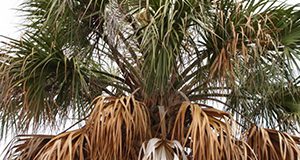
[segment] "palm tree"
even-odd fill
[[[300,138],[292,135],[299,131],[300,113],[300,78],[298,65],[300,49],[300,12],[297,8],[275,0],[215,0],[122,0],[27,0],[19,7],[25,17],[24,34],[20,39],[8,39],[1,51],[0,84],[1,89],[0,98],[1,136],[7,135],[7,129],[12,129],[19,134],[8,147],[5,159],[31,160],[100,159],[106,160],[117,159],[140,159],[145,160],[170,159],[205,159],[209,160],[230,159],[300,159]],[[21,134],[29,130],[52,126],[60,126],[71,119],[76,119],[85,125],[73,130],[69,129],[56,135]]]

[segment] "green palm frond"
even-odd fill
[[[0,59],[0,119],[2,131],[10,128],[21,129],[16,133],[21,133],[33,127],[50,126],[72,118],[81,119],[88,118],[86,125],[80,129],[63,133],[54,137],[47,144],[39,143],[44,146],[37,155],[45,159],[50,158],[64,159],[72,157],[98,159],[154,159],[158,157],[169,159],[183,158],[185,154],[188,159],[258,159],[268,156],[275,159],[285,158],[296,159],[298,155],[298,142],[293,143],[286,133],[298,132],[300,119],[299,108],[299,44],[300,40],[299,19],[299,8],[274,0],[220,0],[216,1],[198,0],[112,0],[26,0],[20,9],[26,19],[24,23],[24,35],[18,40],[10,39],[1,50]],[[20,142],[25,145],[40,141],[33,137]],[[249,140],[258,137],[264,140],[256,146]],[[278,129],[279,131],[264,129],[253,129],[253,126]],[[9,153],[19,155],[28,151],[21,147],[19,152]],[[256,147],[261,144],[269,146],[265,151]],[[86,105],[96,98],[94,105]],[[214,108],[222,108],[229,112],[220,111]],[[251,136],[241,137],[244,132]],[[281,147],[279,151],[275,146]]]
[[[1,100],[1,110],[2,120],[5,124],[8,119],[12,118],[16,119],[16,123],[23,129],[27,128],[32,120],[34,124],[50,122],[56,119],[58,114],[63,117],[67,117],[72,106],[73,106],[74,115],[78,115],[80,117],[86,113],[89,109],[83,107],[91,101],[96,96],[102,94],[103,89],[105,90],[108,81],[112,81],[115,79],[109,74],[103,75],[98,65],[94,64],[90,61],[86,62],[79,57],[70,54],[80,54],[86,52],[90,52],[90,48],[75,48],[66,46],[61,42],[56,40],[50,35],[41,33],[35,35],[25,34],[21,41],[12,40],[7,44],[9,47],[6,51],[7,54],[6,59],[1,68],[2,72],[1,83],[2,87]],[[15,117],[14,113],[20,113]]]

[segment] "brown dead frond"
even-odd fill
[[[114,98],[110,98],[98,97],[95,101],[94,109],[87,123],[87,127],[89,128],[89,134],[91,143],[91,147],[94,149],[92,153],[94,158],[103,160],[118,159],[137,159],[139,149],[143,142],[150,138],[150,124],[149,115],[147,110],[145,106],[141,103],[135,100],[133,96],[128,97]]]
[[[77,160],[86,160],[93,159],[90,153],[92,150],[89,140],[89,136],[86,131],[86,127],[81,129],[79,129],[62,133],[56,136],[41,135],[19,136],[18,135],[17,140],[11,143],[12,149],[8,151],[4,159],[11,160],[72,160],[76,159]]]
[[[163,160],[161,159],[168,160],[187,160],[187,157],[185,153],[184,149],[179,142],[175,140],[173,141],[164,140],[156,138],[153,138],[148,141],[148,142],[143,144],[139,155],[139,159],[142,160]]]
[[[92,150],[91,145],[90,147],[89,137],[85,129],[79,129],[77,130],[71,131],[60,134],[51,139],[38,153],[35,157],[34,160],[75,160],[73,159],[80,160],[86,160],[92,159],[90,153]]]
[[[247,133],[247,141],[250,146],[254,151],[258,159],[262,159],[283,160],[295,160],[300,159],[300,149],[299,151],[300,138],[298,137],[291,136],[286,133],[277,131],[272,129],[258,128],[260,127],[253,126]]]
[[[176,119],[174,128],[173,133],[172,139],[176,139],[180,141],[183,145],[185,147],[189,148],[192,152],[192,158],[195,159],[218,160],[221,159],[247,159],[248,155],[253,153],[247,150],[248,147],[246,143],[242,141],[236,141],[232,135],[230,123],[228,113],[212,108],[202,108],[196,104],[192,104],[185,102],[181,106]]]
[[[4,157],[4,159],[11,160],[32,160],[37,154],[40,150],[42,148],[50,141],[53,136],[49,135],[19,135],[10,142],[6,149],[7,151]]]
[[[131,96],[127,97],[116,98],[110,97],[100,97],[96,98],[93,104],[94,108],[85,126],[79,129],[62,133],[56,136],[34,136],[32,137],[19,139],[11,145],[14,150],[7,153],[6,159],[15,160],[98,160],[109,160],[116,159],[120,160],[137,159],[142,143],[150,138],[150,124],[148,111],[144,105],[136,100]]]
[[[187,159],[204,159],[208,160],[231,159],[266,159],[279,160],[284,159],[295,160],[300,158],[300,138],[270,129],[265,129],[254,126],[247,132],[245,140],[239,140],[233,135],[231,126],[232,122],[229,114],[225,112],[212,108],[208,108],[186,102],[181,105],[174,124],[171,140],[151,138],[151,133],[149,115],[147,109],[143,103],[135,100],[133,96],[119,98],[111,97],[99,97],[92,103],[94,108],[84,127],[76,130],[64,132],[56,136],[46,135],[21,135],[17,137],[10,143],[5,159],[14,160],[92,160],[96,159],[107,160],[115,159],[122,160],[133,159],[149,160],[164,159],[168,160]]]

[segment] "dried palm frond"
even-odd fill
[[[118,159],[139,159],[143,160],[162,159],[171,160],[184,159],[206,159],[210,160],[227,159],[273,159],[277,160],[284,159],[299,159],[300,151],[299,146],[300,142],[300,138],[270,129],[265,129],[254,126],[247,132],[245,142],[244,139],[238,140],[232,132],[231,119],[228,113],[212,108],[207,108],[188,102],[182,103],[175,121],[171,140],[155,138],[150,139],[151,135],[149,116],[148,112],[143,103],[135,100],[133,96],[119,98],[111,97],[97,97],[93,103],[94,109],[88,119],[85,126],[79,129],[62,133],[56,136],[46,135],[19,135],[7,148],[5,159],[14,160],[71,160],[76,159],[80,160],[99,159],[103,160]]]
[[[15,160],[32,160],[37,154],[40,150],[44,146],[50,141],[53,136],[51,135],[20,135],[18,136],[10,142],[10,144],[6,147],[7,152],[4,156],[4,159]]]
[[[12,144],[12,159],[54,159],[138,159],[141,146],[146,141],[142,156],[146,159],[177,158],[172,151],[182,147],[191,159],[259,159],[260,148],[253,151],[250,146],[256,147],[251,140],[251,145],[240,139],[242,129],[232,130],[233,120],[227,113],[206,107],[211,102],[219,102],[231,111],[236,121],[246,130],[253,123],[272,128],[276,125],[279,129],[291,131],[300,123],[299,118],[293,118],[290,114],[297,114],[298,108],[296,94],[291,96],[279,95],[289,103],[275,100],[278,89],[297,87],[300,83],[300,68],[298,64],[300,49],[300,12],[294,7],[284,4],[278,4],[279,0],[164,0],[47,0],[25,0],[20,10],[26,19],[24,25],[24,36],[19,40],[9,39],[0,53],[0,137],[8,129],[21,131],[42,126],[54,126],[56,121],[63,122],[69,119],[81,119],[92,111],[85,126],[77,130],[65,132],[46,140],[33,137]],[[267,130],[263,134],[254,130],[249,137],[260,136],[265,140],[260,142],[274,147],[273,151],[268,153],[280,154],[271,158],[295,158],[299,148],[289,148],[297,146],[287,135]],[[137,101],[132,97],[99,97],[88,108],[87,106],[95,97],[103,94],[112,96],[127,95],[133,93],[142,103]],[[202,103],[202,105],[182,103],[185,100]],[[153,134],[160,135],[162,139],[151,139]],[[28,149],[32,143],[36,148]],[[183,146],[178,147],[176,139]],[[294,123],[284,123],[291,120]],[[279,145],[278,151],[274,145]],[[184,152],[177,151],[178,155]]]
[[[196,104],[192,104],[185,102],[181,106],[176,119],[172,139],[176,139],[180,141],[183,145],[191,150],[193,159],[207,159],[211,160],[226,159],[245,159],[253,153],[247,151],[248,146],[245,142],[241,141],[237,142],[234,138],[231,132],[231,128],[228,113],[212,108],[202,108]],[[189,126],[185,124],[190,123]]]
[[[114,98],[109,98],[99,97],[95,100],[95,104],[94,109],[90,116],[88,121],[86,127],[89,127],[89,134],[91,143],[91,147],[95,150],[91,153],[93,154],[93,158],[106,160],[113,159],[136,159],[138,154],[139,149],[142,143],[148,139],[149,139],[151,133],[150,126],[149,115],[146,107],[142,103],[135,100],[133,96],[128,97]]]
[[[183,160],[187,160],[187,157],[185,153],[184,149],[179,142],[175,140],[173,141],[169,141],[156,138],[153,138],[148,141],[148,142],[143,144],[139,155],[139,159],[144,160],[159,160],[163,159],[168,160],[179,160],[179,159]]]
[[[151,132],[148,111],[142,103],[135,100],[132,95],[128,97],[115,98],[113,97],[100,97],[96,98],[93,104],[94,109],[88,119],[85,126],[79,129],[62,133],[56,136],[39,136],[39,135],[27,138],[26,137],[10,144],[14,150],[7,152],[7,159],[30,160],[71,160],[76,159],[81,160],[92,159],[90,160],[99,159],[103,160],[120,159],[137,159],[140,148],[143,142],[149,139]]]
[[[51,139],[38,153],[35,157],[34,159],[37,160],[50,160],[54,159],[59,160],[68,160],[79,159],[77,160],[92,159],[90,152],[92,149],[90,145],[89,138],[87,134],[85,129],[79,129],[77,130],[71,131],[60,134]]]
[[[92,159],[89,153],[93,150],[90,145],[89,138],[84,127],[83,129],[78,129],[73,131],[65,132],[55,136],[43,135],[22,135],[16,137],[16,141],[12,141],[10,145],[11,146],[5,155],[4,159],[11,160],[68,160],[79,159],[77,160]]]
[[[256,126],[253,126],[247,133],[247,142],[249,145],[254,151],[258,159],[263,159],[282,160],[284,159],[295,160],[300,158],[300,150],[299,146],[300,142],[300,138],[298,137],[288,135],[287,133],[281,132],[271,129],[260,128]]]

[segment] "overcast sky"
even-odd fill
[[[16,8],[20,4],[22,0],[0,0],[3,2],[0,2],[0,35],[2,35],[17,38],[19,34],[18,33],[17,24],[20,23],[20,19],[17,15],[17,11],[13,9]],[[3,40],[3,38],[0,38],[0,40]]]
[[[19,30],[21,29],[16,26],[22,22],[20,17],[16,16],[19,14],[16,10],[13,10],[18,7],[18,5],[24,0],[0,0],[3,2],[0,2],[0,35],[2,35],[14,38],[18,38],[20,34]],[[0,140],[0,155],[4,148],[2,147],[6,146],[3,144],[5,143],[2,139],[2,143]],[[287,0],[288,3],[293,4],[300,3],[300,1],[298,0]],[[0,37],[0,41],[4,40],[4,39]],[[9,141],[9,136],[7,140]],[[0,159],[2,159],[1,156],[0,157]]]

